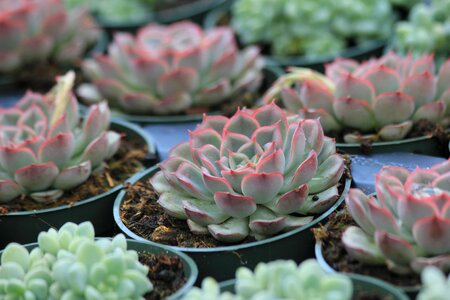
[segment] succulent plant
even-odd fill
[[[262,62],[257,47],[249,47],[240,52],[237,48],[233,33],[229,28],[223,27],[204,31],[196,24],[185,21],[167,26],[152,24],[140,29],[136,37],[126,33],[117,33],[107,55],[98,54],[84,62],[85,73],[93,82],[102,96],[111,101],[126,113],[145,114],[163,114],[180,113],[192,107],[210,107],[218,104],[241,92],[254,91],[259,87],[262,77]]]
[[[440,269],[433,266],[428,266],[421,272],[422,287],[417,297],[417,300],[441,300],[448,298],[448,291],[450,287],[450,277],[447,278],[446,276]]]
[[[280,260],[267,263],[259,263],[253,272],[249,269],[241,266],[236,273],[236,281],[235,285],[236,295],[232,295],[229,293],[219,294],[219,286],[210,278],[205,279],[202,284],[202,289],[194,288],[182,299],[187,300],[203,299],[220,300],[258,300],[269,299],[273,300],[290,299],[309,299],[322,300],[331,299],[348,300],[352,299],[353,287],[351,280],[346,275],[335,273],[327,274],[314,259],[309,259],[298,265],[293,261],[286,261]]]
[[[0,4],[0,41],[0,57],[2,61],[0,65],[0,74],[10,74],[38,64],[54,63],[58,65],[71,65],[82,57],[87,50],[97,39],[100,33],[92,19],[83,8],[67,12],[61,0],[2,0]]]
[[[249,234],[258,238],[262,238],[303,225],[312,220],[313,216],[299,216],[320,213],[332,206],[339,196],[338,189],[339,182],[344,170],[344,159],[336,153],[334,140],[325,136],[318,120],[288,121],[285,113],[276,104],[269,104],[254,110],[239,110],[230,118],[222,116],[204,116],[202,123],[190,135],[189,141],[180,144],[172,149],[169,158],[159,164],[161,169],[151,180],[154,189],[159,195],[158,203],[171,215],[177,218],[186,219],[191,231],[196,234],[210,234],[215,238],[224,242],[235,242],[245,239]]]
[[[435,75],[435,67],[432,54],[416,59],[409,55],[404,57],[399,56],[392,51],[380,58],[366,61],[361,64],[349,59],[339,59],[326,66],[326,76],[308,69],[294,68],[292,72],[278,79],[264,96],[266,103],[278,98],[290,112],[299,113],[305,118],[319,118],[325,132],[342,132],[344,128],[356,130],[343,136],[345,142],[359,142],[363,140],[398,140],[404,138],[410,131],[414,122],[423,119],[445,125],[449,124],[450,106],[450,59],[441,67],[438,75]]]
[[[446,57],[450,48],[450,13],[450,0],[440,0],[438,1],[433,1],[432,5],[424,3],[417,3],[411,10],[407,21],[398,22],[395,27],[394,48],[398,51],[404,53],[410,52],[416,55],[428,53],[434,53],[438,58]]]
[[[122,22],[134,23],[139,21],[144,22],[151,17],[151,10],[146,1],[136,0],[131,1],[123,0],[64,0],[64,2],[69,9],[76,9],[80,7],[87,7],[100,21],[119,24]]]
[[[21,195],[28,195],[36,201],[47,202],[55,200],[63,194],[63,190],[67,190],[79,185],[88,179],[92,171],[102,166],[104,160],[113,156],[118,149],[120,142],[120,134],[108,130],[110,122],[110,112],[106,103],[101,103],[90,108],[81,125],[80,121],[77,101],[71,92],[74,79],[74,72],[69,72],[66,76],[60,77],[54,89],[46,95],[29,92],[12,108],[0,109],[0,202],[8,202]]]
[[[450,270],[450,187],[449,183],[450,173],[450,159],[427,169],[418,168],[412,172],[402,167],[392,166],[384,166],[375,178],[376,196],[366,196],[360,189],[351,189],[345,199],[349,212],[359,226],[352,226],[347,228],[342,236],[342,240],[349,254],[362,262],[372,264],[386,264],[393,272],[400,273],[420,272],[426,265],[434,265],[446,271]]]
[[[139,262],[137,252],[133,250],[127,250],[127,243],[125,238],[121,233],[112,239],[102,239],[94,240],[95,235],[93,225],[89,222],[85,222],[78,225],[68,222],[57,231],[52,228],[45,232],[41,232],[38,237],[38,246],[30,251],[22,245],[15,243],[10,243],[2,253],[0,271],[0,299],[32,300],[111,299],[123,300],[128,299],[145,299],[140,297],[153,288],[151,283],[147,277],[148,268]]]
[[[270,45],[271,54],[279,56],[298,55],[304,55],[310,58],[320,56],[337,54],[350,45],[350,40],[360,44],[369,40],[389,38],[394,18],[389,0],[347,0],[343,1],[321,0],[296,1],[284,0],[241,0],[235,2],[232,11],[232,25],[245,45],[257,43]]]

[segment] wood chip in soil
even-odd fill
[[[183,265],[181,259],[177,256],[172,256],[164,254],[139,253],[139,261],[143,264],[149,267],[148,277],[153,285],[153,291],[143,296],[147,300],[158,300],[163,299],[177,292],[186,283],[187,279],[184,273]]]
[[[28,196],[24,197],[19,197],[9,202],[0,204],[0,214],[5,214],[11,212],[38,210],[52,208],[64,205],[73,205],[79,201],[84,200],[88,198],[108,191],[114,187],[120,184],[137,172],[143,168],[143,163],[147,155],[147,146],[137,142],[129,140],[125,138],[121,142],[120,148],[114,157],[107,161],[107,166],[100,172],[93,173],[87,181],[81,185],[69,191],[65,191],[63,196],[55,201],[50,203],[38,203]]]
[[[348,255],[341,240],[342,234],[347,227],[353,225],[357,225],[351,217],[347,210],[344,208],[330,215],[326,224],[312,230],[317,240],[322,242],[322,250],[324,258],[332,268],[340,272],[355,273],[375,277],[391,283],[392,285],[407,287],[416,286],[420,285],[420,276],[416,274],[400,275],[389,271],[386,266],[382,265],[378,266],[369,266],[361,263]]]

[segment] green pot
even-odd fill
[[[322,245],[320,242],[316,242],[314,249],[316,258],[319,263],[324,270],[330,273],[338,272],[336,270],[331,267],[325,259],[322,252]],[[401,293],[406,293],[407,295],[413,299],[415,299],[416,296],[420,289],[420,286],[410,286],[404,287],[396,286],[396,290],[400,290],[403,292]],[[379,282],[390,286],[394,288],[392,285],[385,282],[379,279],[368,276],[357,274],[349,273],[350,276],[355,276],[363,278],[366,278],[369,282],[369,280],[373,282]],[[399,298],[402,299],[408,299],[406,298]],[[370,268],[370,266],[367,267]]]
[[[374,40],[359,45],[347,48],[342,52],[337,55],[326,55],[313,58],[305,56],[284,56],[286,57],[278,56],[266,55],[265,59],[267,66],[277,66],[281,67],[294,66],[298,66],[310,68],[322,72],[324,69],[324,65],[332,61],[337,57],[343,57],[358,60],[364,60],[373,57],[380,56],[383,52],[387,42],[386,40]],[[231,3],[229,4],[213,10],[205,17],[204,28],[211,28],[216,26],[223,17],[230,16]]]
[[[405,293],[399,289],[381,280],[366,276],[355,274],[348,274],[348,277],[352,280],[354,291],[377,292],[381,299],[400,300],[409,300]],[[223,282],[220,283],[221,292],[227,291],[233,293],[235,292],[235,279],[234,279]]]
[[[84,221],[91,221],[95,228],[96,233],[100,235],[112,231],[114,227],[114,221],[111,213],[113,206],[114,200],[119,192],[122,188],[124,184],[119,184],[108,191],[78,202],[72,205],[65,205],[53,208],[31,211],[13,212],[5,214],[0,214],[0,249],[10,242],[17,242],[23,244],[35,241],[38,234],[42,231],[46,231],[51,227],[60,227],[65,223],[70,221],[76,223],[80,223]],[[115,131],[124,133],[132,139],[136,139],[140,140],[147,145],[150,155],[155,153],[154,145],[144,131],[137,126],[121,120],[113,120],[110,127]]]
[[[114,116],[119,118],[124,119],[130,122],[137,123],[143,125],[153,124],[174,123],[200,122],[203,117],[203,113],[184,115],[138,115],[128,114],[116,109],[112,108],[112,112]],[[264,81],[262,85],[261,91],[265,91],[265,87],[267,87],[277,80],[277,78],[283,74],[283,70],[277,67],[273,66],[271,67],[266,67],[263,69],[264,75]],[[215,115],[219,115],[222,113],[219,111],[212,111],[207,114]],[[82,109],[86,110],[85,105]]]
[[[153,245],[139,241],[127,239],[127,249],[136,251],[139,253],[164,254],[171,256],[178,256],[181,260],[186,278],[186,283],[174,294],[165,299],[170,300],[178,299],[188,291],[192,288],[197,278],[198,274],[198,269],[194,261],[190,257],[183,253],[167,247],[159,245]],[[36,243],[31,243],[23,246],[30,251],[39,245]],[[0,251],[0,258],[3,253],[3,251]],[[37,236],[34,236],[35,240],[37,239]]]
[[[397,141],[379,142],[372,143],[372,148],[369,152],[374,154],[379,153],[406,152],[441,157],[448,157],[448,144],[443,145],[439,143],[438,139],[428,136],[412,138]],[[361,145],[357,143],[337,143],[336,148],[348,154],[368,154],[363,149]]]
[[[253,269],[260,262],[266,262],[278,259],[292,259],[298,262],[314,256],[314,238],[310,229],[330,215],[344,200],[344,196],[347,192],[350,186],[350,180],[347,180],[342,194],[335,204],[325,212],[306,225],[282,234],[262,240],[243,244],[226,246],[213,248],[188,248],[171,246],[172,248],[187,253],[196,262],[199,269],[199,284],[204,277],[210,276],[219,281],[233,278],[236,270],[240,266],[245,266]],[[113,212],[116,223],[122,231],[128,236],[134,239],[147,242],[153,244],[158,244],[147,240],[134,233],[125,226],[120,217],[120,210],[121,204],[126,194],[126,190],[122,190],[117,197],[114,205]],[[130,181],[130,185],[139,182],[145,182],[159,170],[156,166],[144,172],[136,175]]]

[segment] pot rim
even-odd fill
[[[183,286],[173,294],[166,299],[172,300],[177,299],[183,295],[189,290],[193,287],[198,277],[198,268],[195,262],[189,256],[182,252],[172,248],[165,245],[159,244],[154,245],[142,241],[131,239],[126,239],[127,243],[127,250],[134,250],[134,245],[140,245],[148,247],[147,253],[155,253],[165,252],[170,255],[174,256],[178,256],[182,261],[184,266],[190,269],[190,274],[187,279]],[[34,248],[39,244],[36,242],[21,245],[30,250]],[[112,237],[96,237],[95,240],[102,239],[112,239]],[[0,258],[4,251],[4,250],[3,248],[0,252]]]
[[[343,203],[345,195],[349,190],[351,183],[351,179],[347,178],[345,182],[344,188],[338,200],[327,210],[305,225],[300,227],[269,238],[257,241],[235,245],[215,247],[211,248],[194,248],[190,247],[168,246],[180,251],[190,253],[210,253],[226,251],[235,251],[248,248],[260,246],[265,244],[269,244],[294,235],[303,231],[308,230],[326,218],[339,206]],[[125,235],[134,239],[147,242],[153,244],[160,244],[141,237],[126,227],[120,217],[120,206],[126,194],[126,190],[122,190],[116,198],[113,208],[113,215],[116,223],[120,229]],[[159,170],[159,166],[154,166],[143,172],[141,172],[132,177],[128,182],[130,184],[134,184],[144,177],[152,175]]]
[[[391,283],[385,281],[374,277],[360,274],[356,273],[345,273],[355,277],[361,277],[362,279],[366,278],[368,279],[364,281],[371,281],[375,283],[377,282],[387,284],[391,286],[392,287],[396,287],[404,292],[409,293],[416,293],[420,290],[421,286],[422,285],[416,286],[396,286]],[[314,248],[315,256],[317,260],[321,266],[326,272],[331,273],[338,273],[336,270],[331,267],[325,259],[323,255],[322,248],[322,242],[318,241],[316,241]]]
[[[25,211],[11,212],[4,214],[0,214],[0,218],[3,217],[10,217],[19,216],[36,215],[55,212],[69,208],[75,207],[87,204],[91,202],[95,201],[112,194],[122,189],[125,182],[130,179],[135,175],[141,172],[137,172],[121,183],[115,186],[111,189],[102,193],[77,202],[72,205],[65,204],[57,207],[43,209],[30,211]],[[152,139],[143,129],[136,125],[126,121],[114,118],[112,118],[110,128],[114,127],[114,125],[121,127],[121,128],[133,131],[147,144],[149,154],[150,153],[156,153],[155,145]]]
[[[391,141],[385,141],[375,142],[370,145],[373,147],[382,147],[390,145],[401,145],[431,139],[433,138],[433,136],[429,134],[423,136],[404,139]],[[356,147],[358,148],[362,145],[359,143],[336,143],[336,147],[344,149],[345,148],[349,148]]]

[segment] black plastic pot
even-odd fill
[[[190,257],[183,253],[167,247],[159,245],[152,245],[144,242],[128,239],[127,242],[127,249],[136,251],[139,253],[162,254],[173,256],[178,256],[181,260],[183,267],[184,273],[186,277],[186,282],[177,292],[166,298],[168,300],[173,300],[178,299],[191,289],[196,281],[198,274],[198,269],[194,261]],[[30,243],[23,246],[29,251],[37,247],[38,243]],[[3,253],[3,251],[0,251],[0,258]],[[35,236],[35,240],[38,238]]]
[[[205,276],[210,276],[219,281],[233,278],[236,270],[240,266],[245,266],[253,269],[260,262],[266,262],[277,259],[292,259],[298,262],[314,256],[314,238],[310,229],[330,215],[344,200],[344,196],[347,192],[350,186],[350,180],[347,180],[342,195],[332,207],[308,224],[301,227],[279,235],[262,240],[243,244],[212,248],[194,248],[172,247],[189,255],[196,262],[199,269],[199,277],[198,284]],[[113,212],[116,223],[122,231],[128,236],[134,239],[147,242],[153,244],[158,244],[140,237],[125,226],[120,217],[120,210],[121,204],[126,194],[126,190],[122,190],[119,194],[114,204]],[[146,171],[135,175],[129,182],[133,184],[139,181],[144,182],[159,170],[156,166]]]
[[[325,259],[322,252],[322,245],[320,242],[316,242],[314,249],[316,258],[319,263],[324,270],[328,272],[332,273],[337,271],[331,267]],[[404,287],[396,286],[396,288],[407,294],[407,295],[413,299],[415,299],[416,296],[420,289],[420,286],[412,286]],[[349,273],[349,275],[353,276],[357,276],[370,279],[372,281],[376,281],[388,284],[383,281],[369,276],[366,276],[358,274]],[[370,266],[367,267],[370,268]]]
[[[192,114],[184,115],[138,115],[128,114],[116,109],[112,108],[111,107],[113,115],[119,118],[124,119],[131,122],[136,123],[143,125],[152,124],[176,123],[200,122],[203,117],[203,113]],[[264,87],[267,87],[277,80],[277,78],[283,74],[283,70],[275,66],[267,67],[263,68],[264,76],[264,81],[262,85]],[[218,111],[212,111],[207,114],[216,115],[222,114]],[[82,109],[87,109],[84,105]],[[264,88],[260,89],[265,92]]]
[[[348,154],[371,154],[399,152],[405,152],[442,157],[448,157],[448,145],[444,145],[440,144],[438,139],[430,136],[424,136],[422,137],[411,138],[397,141],[376,142],[371,145],[371,149],[369,151],[363,150],[366,148],[360,144],[354,143],[336,143],[336,148]]]
[[[397,288],[381,280],[366,276],[355,274],[348,274],[353,284],[354,292],[376,292],[377,295],[379,295],[380,299],[403,300],[409,300],[405,293]],[[235,291],[235,284],[236,280],[234,279],[220,283],[221,293],[226,291],[234,293]]]
[[[23,244],[35,241],[39,232],[48,230],[51,227],[59,227],[69,221],[76,223],[80,223],[84,221],[91,221],[95,228],[96,233],[100,235],[104,234],[113,230],[114,226],[114,221],[111,213],[116,196],[122,188],[124,184],[119,184],[108,191],[78,202],[72,205],[65,205],[54,208],[45,209],[33,211],[13,212],[4,214],[0,214],[0,249],[10,242],[17,242]],[[137,139],[147,146],[150,154],[155,154],[154,144],[141,128],[133,124],[119,120],[113,120],[110,127],[115,131],[123,133],[131,139]]]
[[[362,44],[350,47],[337,55],[326,55],[313,58],[305,56],[285,56],[287,57],[267,55],[266,54],[265,59],[267,66],[277,66],[281,67],[294,66],[300,66],[310,68],[319,71],[324,71],[324,64],[331,62],[337,57],[351,58],[357,60],[364,60],[381,55],[382,54],[387,42],[386,40],[373,40]],[[205,17],[204,28],[211,28],[220,24],[220,20],[226,17],[230,17],[231,13],[230,14],[231,3],[213,10]]]

